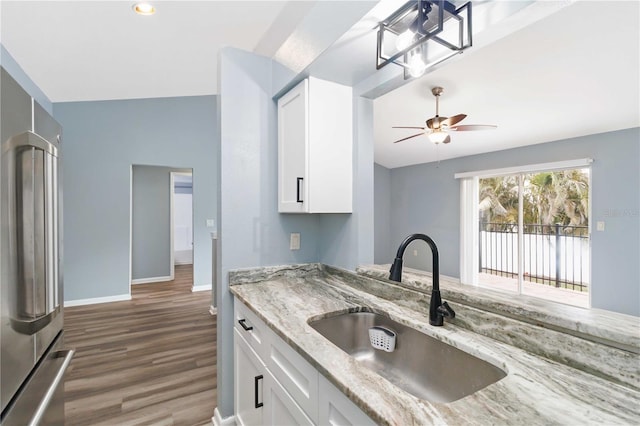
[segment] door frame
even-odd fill
[[[175,263],[174,240],[175,221],[174,208],[175,176],[190,176],[193,187],[193,171],[189,172],[170,172],[170,186],[169,190],[170,192],[169,196],[170,202],[170,230],[169,228],[170,236],[170,274],[173,280],[175,276]],[[191,205],[192,227],[191,233],[192,241],[192,266],[194,262],[194,250],[193,239],[194,235],[193,216],[194,212],[193,205],[193,192],[192,194]]]
[[[173,193],[174,179],[173,174],[191,175],[193,180],[193,167],[187,167],[171,166],[155,164],[130,163],[129,168],[129,277],[128,281],[129,295],[131,299],[133,280],[133,217],[133,198],[134,194],[133,187],[133,179],[134,167],[139,166],[156,167],[172,169],[190,169],[192,172],[174,172],[170,171],[170,182],[169,191],[170,207],[169,211],[170,215],[170,240],[170,275],[169,279],[174,281],[175,277],[174,253],[173,250],[174,243],[173,238]],[[191,208],[192,222],[194,213],[194,201],[192,196]],[[192,226],[192,239],[193,241],[194,231]],[[147,281],[151,283],[156,281]],[[195,257],[193,261],[195,265]]]

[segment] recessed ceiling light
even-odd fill
[[[152,4],[148,3],[138,3],[133,6],[133,9],[137,14],[146,16],[153,15],[155,12],[155,8]]]

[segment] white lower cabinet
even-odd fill
[[[375,423],[337,388],[327,380],[324,376],[320,375],[319,382],[319,425],[344,426],[362,426],[375,425]]]
[[[263,390],[264,400],[264,408],[263,425],[299,425],[312,426],[314,424],[300,407],[296,403],[293,399],[280,383],[267,371],[265,378],[265,386]]]
[[[235,303],[237,326],[234,330],[234,358],[235,416],[237,425],[275,425],[279,426],[298,425],[376,425],[373,421],[301,356],[270,329],[236,298]],[[250,338],[253,332],[260,333],[259,340]]]
[[[265,366],[239,333],[238,330],[234,330],[234,362],[235,414],[236,424],[251,426],[264,424],[263,419],[263,414],[264,410],[262,397],[263,395]]]

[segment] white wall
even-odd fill
[[[193,239],[192,237],[193,231],[192,208],[192,193],[182,193],[174,192],[174,256],[175,264],[192,264]]]

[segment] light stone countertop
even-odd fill
[[[428,297],[422,293],[393,286],[385,282],[314,264],[309,264],[236,271],[230,273],[231,292],[376,422],[390,425],[465,424],[589,425],[640,424],[640,393],[635,386],[624,386],[472,331],[446,322],[444,327],[433,327],[428,324]],[[409,326],[498,366],[508,372],[505,378],[469,396],[450,403],[433,403],[416,398],[360,364],[353,358],[332,344],[308,325],[308,320],[321,318],[335,312],[352,310],[364,307],[387,314],[391,319]],[[482,319],[485,313],[449,302],[459,315]],[[600,345],[591,344],[591,357],[600,358],[598,362],[607,363],[609,354],[599,352]],[[630,358],[620,357],[616,363],[638,363],[638,357],[632,354]],[[638,378],[634,377],[616,380],[635,384]],[[496,327],[511,327],[508,323],[497,322]],[[626,369],[635,373],[638,365]],[[546,329],[539,335],[546,339]],[[566,345],[571,346],[576,342],[570,341]],[[614,373],[604,373],[605,378]]]
[[[529,321],[544,324],[549,328],[553,327],[575,335],[606,343],[636,353],[640,353],[640,318],[633,316],[597,309],[587,309],[549,301],[529,296],[512,294],[460,284],[458,280],[440,275],[440,287],[449,299],[469,304],[516,318],[525,318]],[[424,291],[431,291],[431,273],[404,267],[402,277],[402,286]],[[388,280],[390,265],[365,265],[357,268],[359,274],[373,278]]]

